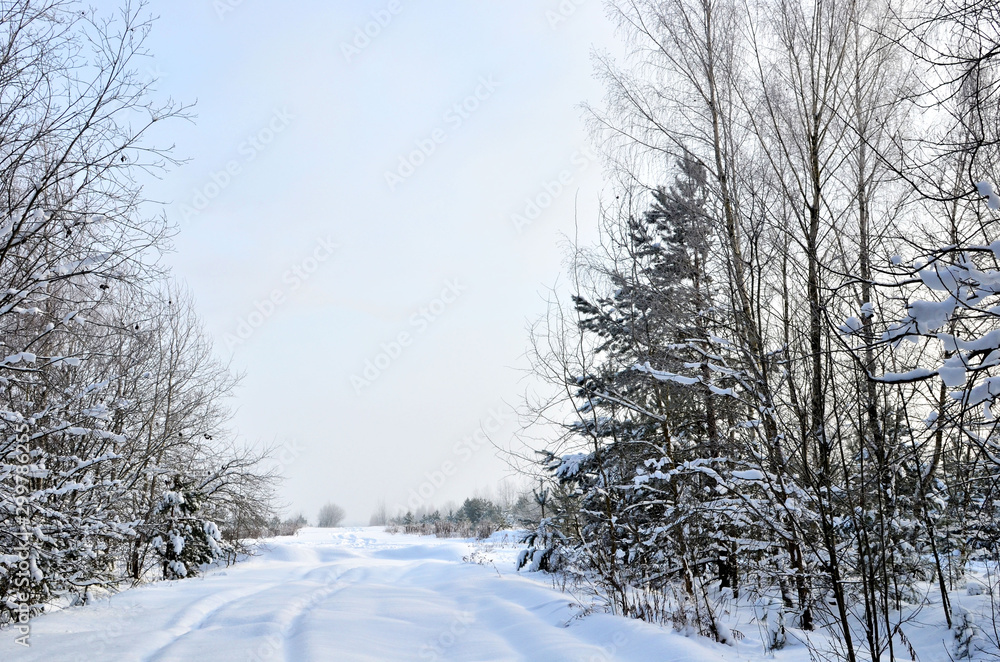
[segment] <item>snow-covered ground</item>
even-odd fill
[[[789,644],[778,652],[764,652],[763,631],[749,607],[721,606],[720,615],[740,633],[734,646],[726,646],[650,624],[601,613],[585,615],[573,597],[553,588],[549,576],[514,572],[514,563],[520,549],[514,534],[501,532],[484,542],[389,534],[378,528],[302,529],[297,536],[268,540],[258,556],[234,566],[208,572],[203,577],[148,585],[79,607],[48,614],[31,621],[30,649],[15,645],[15,631],[0,631],[0,661],[89,662],[187,662],[194,661],[285,662],[375,660],[579,661],[808,662],[811,658],[800,631],[789,630]],[[946,629],[938,609],[930,606],[913,613],[904,628],[921,661],[950,660],[955,646],[954,632]],[[994,605],[989,592],[958,589],[951,595],[956,614],[968,613],[985,628]],[[906,659],[906,644],[899,640],[898,659]],[[813,632],[814,645],[825,638]]]
[[[31,622],[30,648],[15,646],[13,631],[0,633],[0,660],[60,662],[252,661],[451,660],[626,661],[747,659],[748,652],[682,636],[652,625],[603,614],[581,617],[568,595],[552,588],[544,576],[522,576],[512,570],[518,548],[499,539],[487,544],[385,533],[379,528],[303,529],[298,536],[271,540],[261,555],[232,567],[209,572],[201,578],[147,585],[88,605],[42,616]]]

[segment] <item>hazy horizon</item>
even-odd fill
[[[616,47],[600,2],[516,2],[494,7],[445,2],[433,9],[380,1],[332,7],[315,1],[283,13],[249,2],[150,3],[156,19],[148,44],[158,94],[194,105],[194,122],[170,122],[154,135],[188,163],[145,185],[151,198],[165,201],[167,217],[180,229],[167,259],[175,278],[189,288],[218,354],[245,375],[234,403],[236,430],[247,440],[276,445],[285,480],[280,499],[313,520],[321,504],[332,500],[346,509],[350,523],[365,523],[380,498],[392,509],[422,500],[439,506],[496,486],[507,470],[491,444],[464,442],[489,422],[495,443],[509,446],[517,424],[510,410],[523,391],[527,324],[543,313],[545,291],[563,274],[566,236],[574,233],[574,214],[589,228],[595,218],[601,177],[582,118],[581,102],[599,103],[604,91],[592,75],[590,50]]]

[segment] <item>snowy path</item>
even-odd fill
[[[0,633],[0,659],[54,662],[121,660],[131,662],[197,661],[282,662],[377,660],[507,660],[666,661],[735,659],[734,650],[683,637],[650,625],[601,614],[576,619],[569,597],[534,577],[523,577],[513,572],[514,548],[498,548],[489,553],[497,566],[463,562],[473,547],[469,542],[389,534],[373,528],[350,529],[305,529],[297,537],[275,539],[260,557],[197,579],[159,583],[132,590],[88,606],[47,615],[32,621],[31,648],[15,647],[11,631]]]

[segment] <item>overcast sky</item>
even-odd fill
[[[176,155],[191,161],[146,187],[181,230],[169,260],[176,278],[190,288],[218,353],[246,375],[236,399],[235,426],[244,438],[282,444],[283,500],[313,520],[320,505],[330,499],[347,509],[349,522],[365,523],[380,497],[392,508],[414,499],[414,494],[439,505],[496,484],[507,471],[490,444],[461,443],[486,426],[494,440],[505,446],[517,429],[509,408],[523,392],[527,324],[544,310],[543,296],[564,270],[565,237],[573,234],[575,201],[582,226],[594,226],[601,181],[600,165],[585,154],[590,144],[578,104],[601,101],[602,87],[592,74],[591,50],[617,48],[600,0],[535,0],[416,2],[306,0],[292,4],[251,0],[152,0],[149,10],[159,16],[148,44],[154,56],[148,66],[160,93],[195,105],[196,122],[166,125],[158,140],[176,143]]]

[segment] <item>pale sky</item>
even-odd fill
[[[573,235],[575,199],[581,226],[595,226],[602,166],[584,154],[590,144],[579,103],[601,101],[602,85],[592,75],[591,49],[619,49],[600,0],[536,0],[413,2],[370,1],[277,3],[252,0],[152,0],[148,9],[159,17],[148,43],[160,93],[195,105],[196,122],[165,125],[157,140],[176,143],[175,155],[191,162],[146,186],[148,195],[167,202],[166,214],[181,230],[168,261],[177,279],[189,287],[218,353],[246,375],[236,399],[235,427],[247,439],[284,444],[282,500],[314,521],[318,507],[330,499],[346,508],[349,522],[365,523],[380,497],[392,508],[423,488],[425,500],[439,505],[496,484],[507,472],[491,445],[464,441],[485,426],[500,445],[508,445],[518,425],[509,408],[524,391],[526,325],[543,313],[545,292],[565,270],[565,237]]]

